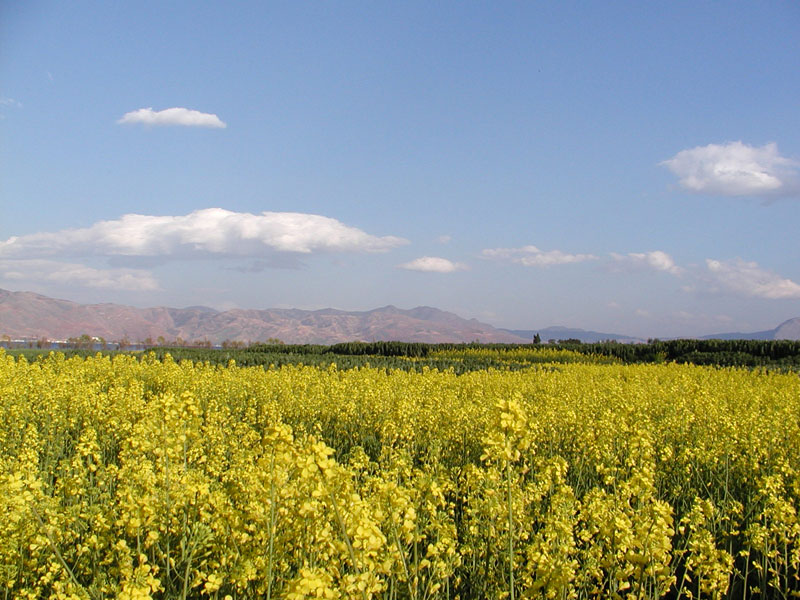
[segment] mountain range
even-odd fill
[[[405,310],[391,305],[367,311],[276,309],[234,309],[223,311],[201,306],[178,309],[165,307],[141,308],[115,304],[82,304],[53,298],[30,292],[14,292],[0,289],[0,335],[12,338],[62,340],[87,335],[113,341],[127,339],[132,342],[162,339],[168,343],[180,338],[186,342],[205,341],[218,344],[226,340],[249,341],[281,340],[287,343],[310,343],[329,344],[356,340],[371,341],[391,340],[436,343],[444,342],[529,343],[537,332],[544,343],[549,340],[578,339],[585,342],[610,340],[637,343],[645,340],[629,336],[561,327],[550,327],[537,330],[498,329],[490,325],[431,307],[421,307]],[[703,337],[722,339],[800,339],[800,317],[786,321],[772,330],[750,333],[724,333]]]
[[[742,339],[765,340],[779,340],[783,339],[794,340],[800,340],[800,318],[794,318],[783,322],[779,326],[774,329],[764,331],[749,333],[742,333],[740,332],[716,334],[702,337],[701,339]]]
[[[217,344],[227,340],[250,341],[264,341],[271,338],[290,343],[310,343],[329,344],[356,340],[371,341],[393,340],[435,343],[442,342],[522,343],[530,341],[473,319],[464,319],[454,314],[430,307],[421,307],[405,310],[390,306],[364,311],[277,309],[236,309],[221,311],[202,306],[179,309],[166,307],[142,308],[113,304],[83,304],[51,298],[30,292],[13,292],[0,289],[0,334],[15,338],[61,340],[86,334],[112,341],[127,339],[131,341],[158,340],[159,336],[169,343],[179,338],[188,342],[205,341]]]

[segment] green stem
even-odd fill
[[[414,597],[412,586],[412,584],[406,559],[397,533],[393,515],[389,507],[392,534],[399,553],[406,578],[410,596]]]
[[[271,600],[271,591],[273,580],[272,576],[273,566],[274,535],[275,527],[275,491],[274,468],[275,458],[274,447],[273,450],[271,464],[270,506],[269,552],[268,575],[267,600]]]
[[[195,537],[195,539],[191,540],[191,547],[186,565],[181,598],[182,600],[186,600],[187,595],[188,591],[188,586],[190,571],[194,553],[197,545],[197,541]]]
[[[357,574],[360,575],[361,573],[356,562],[355,554],[344,524],[343,519],[342,519],[336,502],[332,492],[328,491],[328,494],[332,504],[336,518],[342,532],[343,537],[346,543],[353,567]],[[366,593],[360,589],[363,600],[367,600]]]
[[[47,530],[43,520],[32,504],[29,504],[29,508],[37,521],[49,544],[54,553],[66,571],[75,586],[86,594],[89,598],[93,598],[93,595],[80,584],[71,568],[69,566],[59,551],[51,535]]]
[[[515,600],[514,567],[513,529],[513,513],[511,489],[511,465],[510,461],[507,461],[507,498],[508,516],[509,550],[509,573],[510,595],[510,600]]]

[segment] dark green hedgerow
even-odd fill
[[[426,367],[442,370],[453,369],[458,373],[491,368],[518,370],[530,366],[529,361],[510,360],[499,351],[496,356],[453,356],[453,352],[475,348],[502,350],[543,348],[571,350],[582,354],[607,356],[618,359],[625,363],[649,363],[672,362],[725,367],[765,368],[800,370],[800,341],[784,340],[704,340],[682,339],[664,341],[654,340],[644,344],[634,344],[613,342],[585,343],[574,341],[543,345],[479,344],[433,344],[398,342],[354,342],[326,345],[255,344],[243,349],[222,348],[155,347],[150,349],[160,360],[168,353],[176,360],[200,361],[215,364],[226,364],[231,360],[242,366],[280,366],[290,364],[323,365],[335,364],[340,370],[368,365],[388,369],[420,370]],[[9,354],[25,356],[29,360],[49,354],[47,350],[20,349],[7,351]],[[90,350],[64,350],[67,355],[87,356],[97,354]],[[448,351],[448,358],[434,357],[435,352]],[[114,354],[116,351],[103,351],[102,354]]]

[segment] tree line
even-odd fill
[[[336,343],[332,345],[312,344],[285,344],[275,340],[246,346],[227,344],[222,348],[174,346],[158,346],[151,348],[160,359],[169,353],[175,360],[185,359],[223,364],[232,359],[241,366],[296,364],[336,364],[344,368],[368,364],[390,368],[454,368],[458,371],[492,367],[501,368],[520,368],[501,358],[502,351],[542,348],[539,344],[430,343],[389,341]],[[546,348],[568,350],[587,355],[607,356],[628,364],[673,362],[726,367],[760,367],[800,369],[800,341],[788,340],[699,340],[695,339],[651,340],[644,344],[634,344],[611,341],[584,344],[575,338],[547,344]],[[465,368],[464,360],[452,360],[434,356],[434,352],[466,350],[475,348],[500,351],[495,358],[470,357]],[[75,348],[86,351],[87,345],[78,343]]]

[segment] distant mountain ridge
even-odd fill
[[[438,343],[448,342],[459,343],[478,341],[485,343],[530,343],[537,332],[544,343],[550,340],[578,339],[584,342],[615,340],[628,343],[642,343],[644,339],[613,333],[605,333],[565,327],[551,327],[535,330],[498,329],[474,319],[465,319],[455,314],[432,307],[421,306],[411,309],[401,309],[391,305],[367,311],[347,311],[330,308],[318,310],[284,309],[236,309],[220,311],[204,306],[194,306],[182,309],[165,307],[141,308],[115,304],[82,304],[53,298],[30,292],[13,292],[0,289],[0,335],[14,338],[62,340],[87,334],[113,341],[124,339],[134,342],[163,338],[169,343],[181,338],[187,342],[206,341],[217,344],[227,340],[260,342],[274,337],[288,343],[313,343],[328,344],[351,341],[400,341]],[[773,330],[749,333],[722,333],[698,338],[711,339],[800,340],[800,317],[783,322]]]
[[[513,330],[507,329],[503,330],[531,341],[536,333],[540,334],[541,341],[546,342],[551,339],[556,340],[577,339],[585,343],[592,343],[612,340],[625,343],[646,343],[644,339],[613,333],[605,333],[573,328],[555,326],[536,330]],[[730,340],[736,339],[753,340],[800,340],[800,317],[787,320],[774,329],[750,333],[740,332],[722,333],[696,337],[705,340],[715,339]]]
[[[555,340],[578,339],[586,344],[611,340],[626,343],[645,343],[644,339],[613,333],[604,333],[556,326],[535,330],[513,330],[507,329],[503,330],[531,341],[536,333],[540,334],[541,341],[546,342],[551,339]],[[730,340],[736,339],[753,340],[800,340],[800,317],[785,321],[775,328],[770,330],[748,333],[740,332],[722,333],[696,337],[705,340],[715,339]]]
[[[785,321],[772,330],[749,333],[742,333],[738,332],[730,333],[724,333],[705,336],[699,339],[740,339],[763,340],[779,340],[783,339],[792,340],[800,340],[800,317]]]
[[[315,343],[328,344],[359,340],[368,341],[453,342],[522,343],[530,341],[473,319],[464,319],[454,314],[431,307],[421,307],[405,310],[392,305],[368,311],[277,309],[235,309],[224,311],[198,306],[181,309],[164,307],[140,308],[114,304],[99,304],[87,305],[51,298],[30,292],[12,292],[0,289],[0,334],[15,338],[43,338],[61,340],[85,334],[116,341],[126,339],[132,341],[157,340],[161,337],[170,342],[180,338],[188,342],[202,340],[217,344],[226,340],[259,341],[276,338],[288,343]]]

